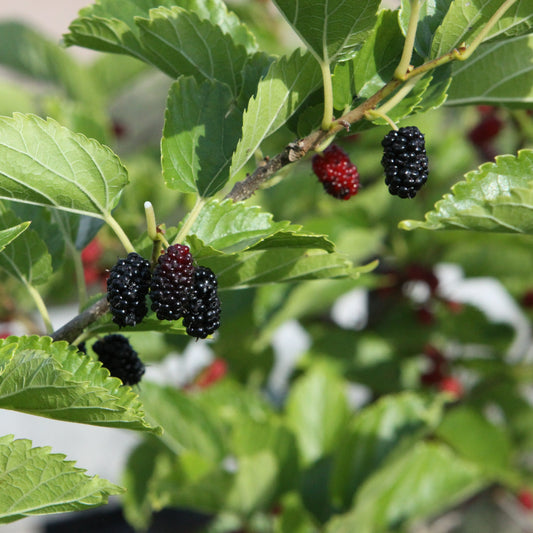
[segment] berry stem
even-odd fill
[[[320,63],[323,81],[324,97],[324,112],[321,126],[322,130],[327,131],[331,128],[333,116],[333,93],[331,73],[329,62],[321,60]]]
[[[377,110],[380,114],[385,114],[395,107],[399,103],[405,98],[423,76],[425,74],[421,74],[408,80],[394,95]]]
[[[370,121],[376,119],[376,118],[380,118],[384,120],[390,125],[393,130],[398,130],[398,127],[394,121],[385,113],[380,109],[376,110],[370,110],[365,113],[365,117]]]
[[[195,204],[182,225],[177,235],[172,244],[178,244],[182,242],[187,235],[200,213],[206,202],[206,199],[200,196],[198,196]]]
[[[395,78],[403,81],[410,67],[410,63],[414,46],[417,28],[420,14],[420,10],[422,2],[421,0],[410,0],[410,17],[401,58],[399,63],[395,70],[394,75]]]
[[[107,223],[114,232],[122,244],[125,249],[127,253],[135,252],[135,249],[132,244],[128,237],[122,228],[116,220],[110,213],[106,213],[104,217],[105,222]]]
[[[157,231],[157,227],[155,213],[152,203],[148,201],[144,202],[145,215],[147,226],[147,231],[148,235],[152,241],[158,241],[160,235]]]

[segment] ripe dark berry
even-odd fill
[[[190,292],[186,311],[184,315],[183,324],[186,328],[187,334],[194,337],[204,339],[218,329],[220,325],[220,302],[217,292],[217,280],[215,275],[209,268],[201,266],[195,269],[194,276],[194,283],[192,291]]]
[[[120,259],[111,270],[107,283],[107,297],[113,317],[113,321],[121,327],[128,326],[134,326],[142,321],[148,311],[145,300],[149,287],[151,275],[149,262],[136,253],[131,253],[124,259]]]
[[[138,356],[137,352],[133,350],[127,338],[118,334],[111,334],[95,342],[92,347],[93,350],[97,355],[103,366],[107,368],[112,376],[118,378],[126,385],[134,385],[139,383],[145,371],[144,365]]]
[[[176,320],[182,317],[188,304],[189,293],[192,289],[194,272],[193,259],[188,247],[184,245],[177,244],[168,247],[167,251],[159,257],[158,262],[153,272],[150,290],[150,297],[152,301],[151,309],[156,312],[157,318],[163,320]]]
[[[384,152],[381,162],[385,172],[386,178],[385,182],[389,188],[389,192],[402,198],[413,198],[427,180],[428,174],[428,159],[426,154],[424,136],[415,125],[390,131],[382,141]]]
[[[358,193],[359,184],[359,174],[356,166],[351,162],[349,157],[341,148],[336,145],[331,145],[326,148],[322,154],[316,154],[312,160],[312,168],[327,193],[336,198],[346,200]]]

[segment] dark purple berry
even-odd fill
[[[194,272],[193,259],[187,246],[178,244],[167,247],[167,251],[159,257],[158,262],[154,270],[150,287],[150,297],[152,301],[151,309],[156,312],[157,318],[163,320],[177,320],[183,316],[188,302],[189,293],[192,289]]]
[[[218,283],[215,275],[209,268],[201,266],[195,269],[193,287],[189,295],[188,303],[186,311],[184,315],[183,324],[186,328],[187,335],[194,337],[203,339],[215,332],[220,327],[220,301],[218,297],[217,290]]]
[[[121,327],[128,326],[134,326],[142,321],[148,311],[145,300],[149,289],[151,274],[149,262],[136,253],[131,252],[125,259],[120,259],[111,270],[107,283],[107,299],[110,305],[110,310],[113,316],[113,321]]]
[[[424,184],[428,176],[428,159],[426,153],[424,136],[416,126],[408,126],[389,132],[382,141],[384,152],[381,162],[386,174],[385,184],[389,186],[389,192],[402,198],[413,198]]]
[[[95,342],[92,347],[93,351],[97,354],[99,359],[104,367],[107,368],[111,376],[119,378],[125,385],[134,385],[139,383],[145,371],[145,368],[136,351],[134,351],[127,338],[118,334],[111,334]]]
[[[349,157],[339,146],[332,144],[326,148],[322,154],[315,155],[312,160],[312,168],[327,193],[336,198],[346,200],[358,193],[359,185],[359,174],[356,166],[351,162]]]

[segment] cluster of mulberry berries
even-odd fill
[[[109,370],[111,376],[119,378],[125,385],[134,385],[139,383],[145,371],[145,366],[139,358],[137,352],[134,351],[127,338],[118,334],[111,334],[95,342],[92,347],[93,350],[97,355],[103,366]]]
[[[184,245],[177,244],[171,246],[159,257],[158,262],[152,273],[148,262],[136,253],[130,253],[126,259],[120,259],[112,269],[108,281],[107,296],[114,322],[121,327],[134,326],[142,321],[147,312],[146,297],[149,293],[152,308],[159,320],[176,320],[183,318],[187,333],[196,338],[205,338],[216,331],[220,325],[220,302],[217,292],[217,282],[215,274],[207,267],[195,267],[189,248]]]
[[[381,161],[386,177],[385,182],[391,194],[404,198],[413,198],[428,179],[428,159],[426,153],[424,136],[416,126],[409,126],[388,132],[382,141],[384,151]],[[332,144],[321,154],[316,154],[312,160],[312,168],[327,193],[336,198],[346,200],[355,195],[359,189],[359,173],[357,168],[351,161],[349,157],[339,146]]]
[[[337,199],[347,200],[358,192],[359,186],[359,174],[357,168],[351,161],[348,155],[338,145],[331,145],[326,148],[322,154],[317,154],[313,157],[312,166],[314,172],[323,186],[326,192]]]
[[[382,141],[384,152],[381,162],[385,172],[386,178],[385,183],[389,188],[389,192],[402,198],[413,198],[424,184],[428,176],[428,159],[426,154],[424,136],[415,125],[389,131]]]

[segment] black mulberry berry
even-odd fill
[[[136,253],[132,252],[124,259],[120,259],[111,270],[107,283],[107,297],[113,317],[113,321],[121,327],[128,326],[134,326],[142,321],[148,311],[145,300],[149,289],[151,275],[149,262]]]
[[[389,188],[389,192],[402,198],[413,198],[427,180],[428,174],[428,159],[426,154],[424,136],[415,125],[394,130],[389,132],[382,141],[384,152],[381,162],[385,172],[386,178],[385,182]]]
[[[220,301],[218,297],[217,290],[218,283],[215,275],[209,268],[201,266],[195,269],[193,289],[190,292],[186,311],[184,315],[183,324],[186,328],[187,335],[194,337],[203,339],[215,332],[220,327]]]
[[[92,347],[93,350],[97,355],[103,366],[107,368],[112,376],[118,378],[126,385],[134,385],[139,383],[145,371],[145,368],[136,351],[134,351],[127,338],[118,334],[111,334],[95,342]]]
[[[178,244],[167,247],[167,251],[159,257],[158,262],[153,273],[150,289],[150,297],[152,301],[151,309],[156,312],[157,318],[163,320],[177,320],[183,316],[188,302],[189,293],[192,289],[194,272],[193,259],[187,246]]]

